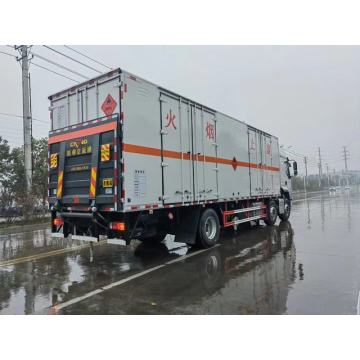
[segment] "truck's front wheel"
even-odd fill
[[[290,219],[291,209],[291,201],[287,198],[285,198],[284,201],[284,212],[283,214],[279,214],[279,218],[283,221],[288,221],[289,217]]]
[[[215,245],[218,241],[220,234],[220,224],[218,216],[216,212],[212,209],[206,209],[202,214],[199,222],[198,235],[197,241],[199,246],[205,248],[209,248]]]

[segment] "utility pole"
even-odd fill
[[[305,194],[306,192],[307,194],[307,181],[308,171],[307,162],[307,158],[306,156],[304,157],[305,169],[304,185]]]
[[[25,45],[17,46],[16,45],[15,49],[19,50],[21,57],[16,59],[21,62],[22,72],[22,81],[23,103],[23,126],[24,148],[25,179],[26,181],[26,189],[30,192],[32,181],[32,124],[31,107],[30,100],[29,77],[29,46]]]
[[[349,186],[349,182],[348,167],[348,162],[347,162],[349,158],[349,153],[346,146],[343,146],[343,158],[345,165],[345,174],[346,178],[347,186]]]
[[[321,151],[320,147],[318,148],[319,158],[319,188],[321,189],[322,172],[322,166]]]
[[[329,166],[327,162],[326,164],[327,175],[328,181],[328,186],[330,189],[330,181]]]

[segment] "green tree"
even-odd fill
[[[10,147],[7,141],[0,136],[0,185],[2,185],[2,183],[6,178],[10,168]]]
[[[42,204],[45,205],[46,201],[48,188],[47,184],[48,168],[48,142],[46,137],[41,139],[33,139],[32,147],[33,161],[33,193],[37,199],[41,200]]]
[[[24,216],[27,219],[31,218],[34,213],[34,207],[41,203],[45,206],[47,194],[47,165],[48,147],[46,138],[32,140],[33,170],[33,178],[31,191],[26,190],[24,158],[24,151],[23,146],[14,148],[10,151],[8,143],[0,137],[0,197],[0,206],[4,207],[13,205],[14,203],[21,209]]]
[[[11,154],[10,147],[7,141],[0,136],[0,206],[1,212],[6,215],[7,221],[9,223],[13,222],[15,218],[14,214],[9,211],[10,207],[14,204],[15,200],[14,188],[12,185],[12,179],[11,175],[12,171],[12,167]]]
[[[30,218],[35,206],[40,202],[45,206],[47,194],[47,176],[48,166],[47,168],[48,147],[46,138],[40,139],[33,139],[32,142],[33,169],[32,188],[30,192],[26,188],[25,177],[24,154],[23,146],[14,148],[11,153],[11,159],[12,169],[10,177],[11,177],[11,186],[15,194],[16,202],[23,208],[24,216]]]

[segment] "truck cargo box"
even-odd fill
[[[279,144],[276,137],[202,104],[170,91],[123,70],[117,69],[97,78],[50,96],[52,127],[49,137],[49,202],[53,211],[96,212],[104,221],[94,220],[102,226],[116,218],[116,214],[125,214],[134,212],[232,202],[247,201],[253,213],[248,219],[257,219],[265,216],[263,210],[266,199],[277,199],[283,196]],[[85,217],[80,214],[72,217]],[[283,208],[281,201],[278,208]],[[112,213],[105,216],[104,212]]]

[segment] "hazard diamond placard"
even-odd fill
[[[113,97],[109,94],[108,94],[104,102],[101,107],[102,111],[108,116],[112,115],[117,105],[117,104]]]

